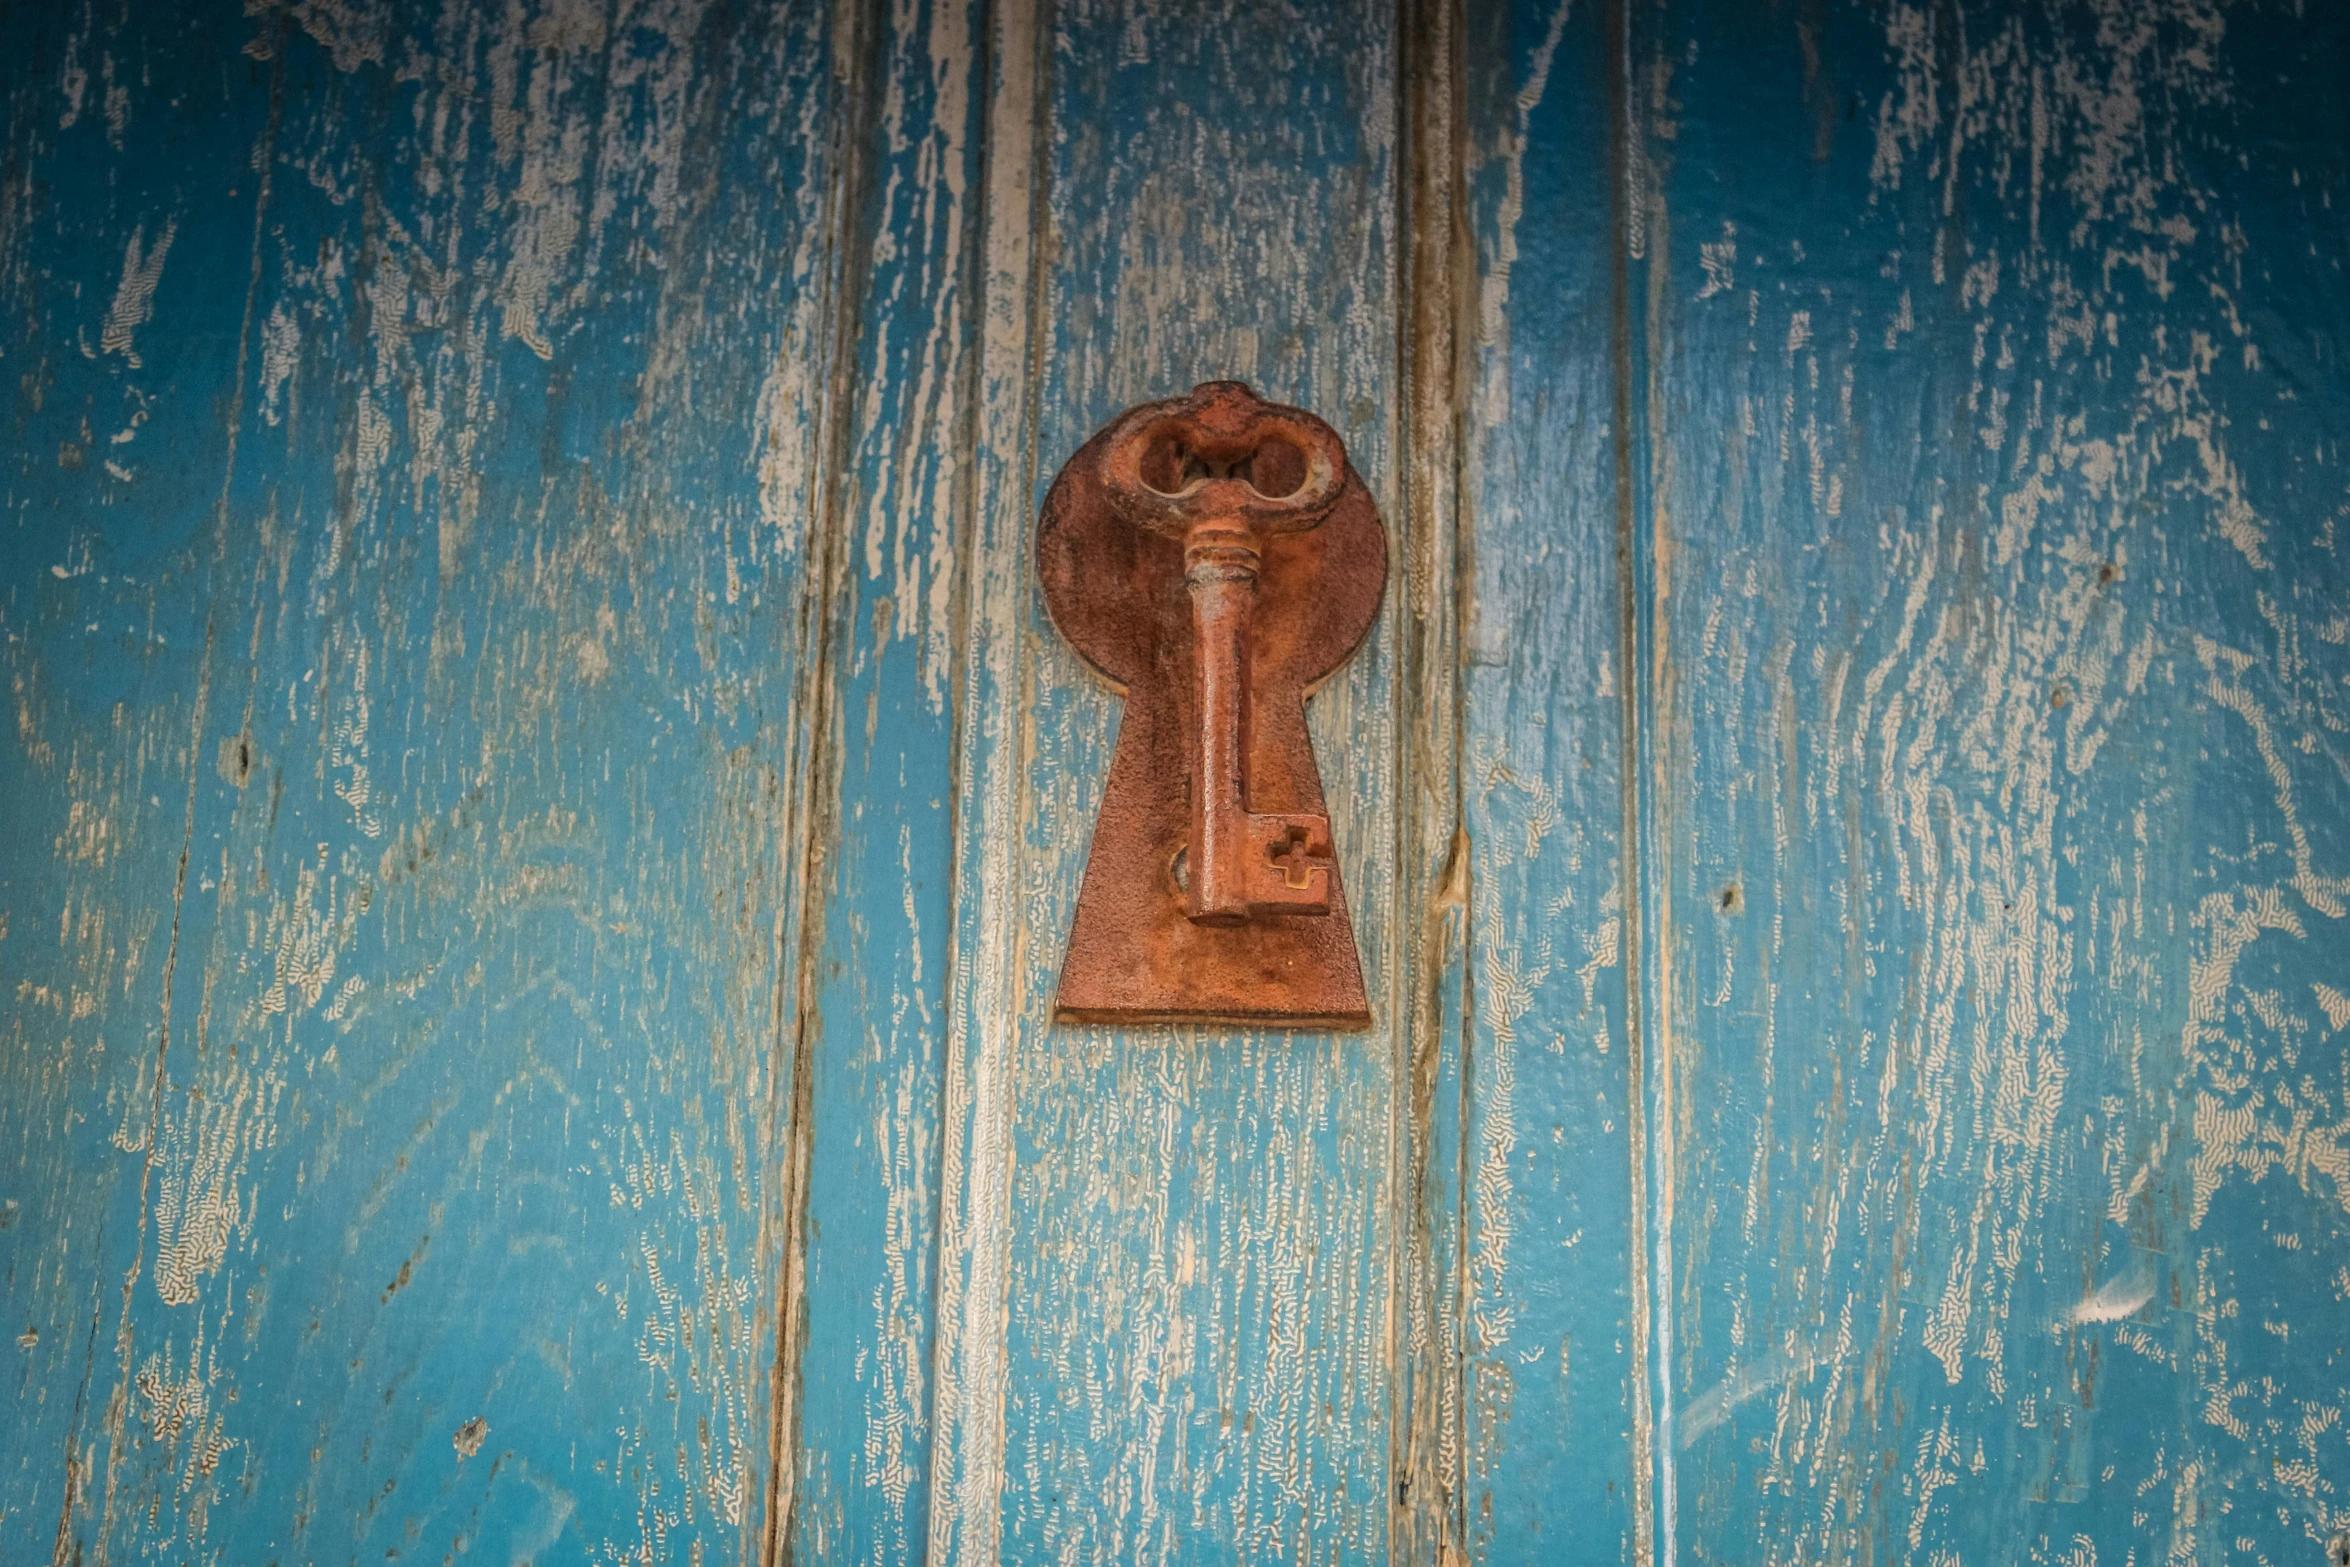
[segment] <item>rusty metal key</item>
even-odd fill
[[[1183,398],[1131,409],[1085,445],[1054,483],[1039,530],[1039,570],[1055,625],[1093,666],[1127,694],[1127,710],[1097,826],[1056,1002],[1059,1016],[1080,1021],[1188,1019],[1360,1025],[1369,1018],[1318,774],[1303,722],[1304,694],[1349,656],[1375,617],[1386,569],[1384,529],[1334,430],[1311,414],[1263,402],[1239,382],[1210,382]]]

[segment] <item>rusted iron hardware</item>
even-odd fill
[[[1386,532],[1335,431],[1303,410],[1264,403],[1240,382],[1207,382],[1183,398],[1133,408],[1087,442],[1056,477],[1039,523],[1038,560],[1046,602],[1058,630],[1127,700],[1060,978],[1055,1013],[1066,1022],[1210,1021],[1325,1027],[1364,1027],[1370,1016],[1321,784],[1304,720],[1305,694],[1345,662],[1374,623],[1386,575]]]

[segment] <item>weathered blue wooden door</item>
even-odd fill
[[[0,1442],[0,1557],[10,1562],[1158,1562],[2317,1563],[2350,1559],[2350,277],[2350,15],[2299,0],[2011,0],[1260,5],[1237,0],[107,2],[9,10],[0,181],[0,650],[12,720],[0,752],[0,1298],[16,1360]],[[1054,1027],[1048,1004],[1120,709],[1050,631],[1033,583],[1034,510],[1060,461],[1122,407],[1229,375],[1330,420],[1388,519],[1395,571],[1369,645],[1309,706],[1373,1001],[1367,1034]]]

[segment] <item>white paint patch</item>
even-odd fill
[[[1516,120],[1497,150],[1505,168],[1505,191],[1496,221],[1494,252],[1479,286],[1479,335],[1485,347],[1486,383],[1476,401],[1487,424],[1495,427],[1508,420],[1510,407],[1508,309],[1511,271],[1517,258],[1516,230],[1525,208],[1523,164],[1533,112],[1546,94],[1550,72],[1571,8],[1572,0],[1560,0],[1532,57],[1526,82],[1516,97]]]
[[[2155,1287],[2152,1268],[2141,1264],[2105,1283],[2062,1315],[2061,1322],[2079,1325],[2117,1322],[2134,1315],[2152,1299]]]
[[[285,389],[296,369],[300,348],[300,328],[286,301],[281,299],[275,303],[262,325],[260,336],[261,362],[260,366],[261,410],[264,420],[273,427],[280,422]]]
[[[146,227],[142,223],[127,242],[121,278],[101,331],[101,353],[123,355],[134,368],[143,364],[134,344],[133,332],[151,318],[154,298],[176,230],[176,219],[169,219],[151,248],[145,245]]]
[[[1695,297],[1699,301],[1732,291],[1736,286],[1735,269],[1738,256],[1736,223],[1725,219],[1722,225],[1720,241],[1701,243],[1699,260],[1705,279]]]
[[[313,41],[327,50],[336,69],[347,74],[369,64],[381,65],[385,56],[385,43],[396,8],[390,4],[355,3],[351,0],[295,0],[284,9]],[[261,16],[276,8],[266,0],[246,0],[246,15]]]
[[[284,1085],[279,1075],[240,1065],[201,1097],[192,1096],[166,1109],[157,1161],[161,1171],[153,1211],[157,1241],[154,1282],[158,1296],[169,1306],[188,1306],[198,1301],[200,1281],[220,1268],[232,1239],[249,1234],[254,1217],[251,1195],[245,1189],[245,1174],[252,1155],[275,1142],[277,1109]]]
[[[918,652],[925,695],[933,711],[944,711],[955,665],[953,609],[966,429],[965,316],[970,306],[962,264],[972,217],[966,172],[970,84],[976,46],[966,8],[950,5],[933,9],[921,54],[901,60],[887,77],[881,119],[891,156],[884,188],[883,248],[870,259],[880,297],[868,302],[865,352],[895,373],[869,377],[861,412],[862,440],[852,466],[864,479],[863,557],[867,582],[888,586],[888,613],[877,612],[872,622],[876,656],[893,636],[911,639]],[[909,36],[920,23],[915,0],[897,0],[895,32]],[[903,345],[891,333],[900,320],[929,323],[929,329]],[[886,241],[897,233],[920,237],[921,244],[902,248]]]

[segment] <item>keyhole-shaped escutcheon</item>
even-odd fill
[[[1125,693],[1126,706],[1060,978],[1056,1014],[1075,1021],[1189,1020],[1363,1026],[1369,1013],[1303,706],[1306,693],[1349,657],[1375,619],[1386,575],[1386,537],[1375,508],[1331,427],[1301,410],[1264,403],[1239,382],[1208,382],[1187,397],[1131,409],[1094,437],[1063,469],[1048,496],[1037,539],[1040,573],[1054,624],[1088,662]]]

